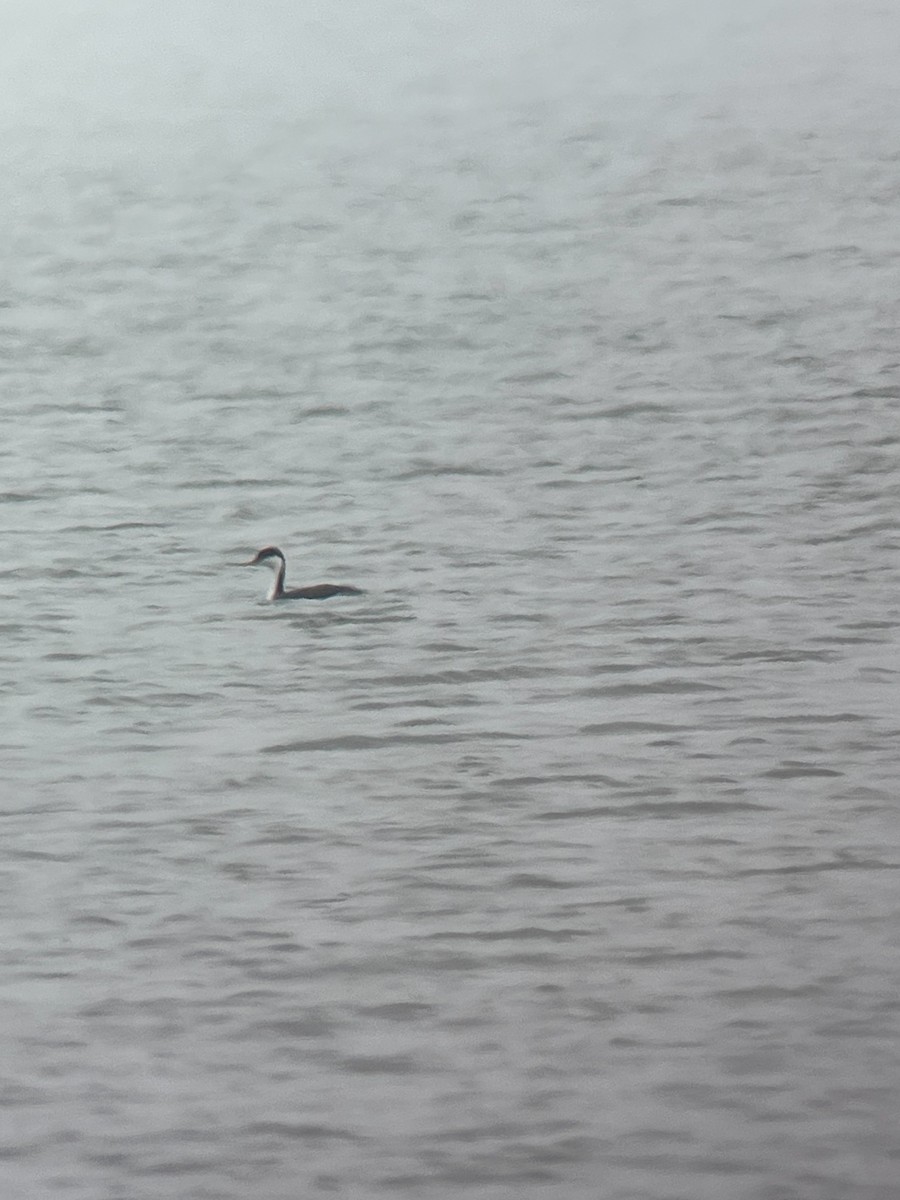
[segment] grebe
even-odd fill
[[[362,589],[349,585],[324,583],[303,587],[285,589],[284,582],[286,567],[285,556],[278,547],[268,546],[258,551],[255,557],[242,565],[251,566],[265,563],[276,570],[276,575],[267,597],[270,602],[285,599],[298,599],[321,600],[340,595],[356,595],[363,594]]]

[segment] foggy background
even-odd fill
[[[895,1200],[898,1165],[897,742],[897,10],[882,3],[399,3],[8,3],[0,15],[0,377],[2,934],[0,1133],[5,1195],[24,1200],[234,1200],[310,1196],[589,1200]],[[367,592],[321,605],[263,603],[269,576],[233,565],[273,542],[287,554],[289,585],[337,579]]]

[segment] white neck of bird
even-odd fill
[[[283,590],[285,571],[285,563],[280,559],[276,557],[272,557],[266,560],[266,565],[273,570],[274,576],[267,598],[270,602],[276,600]]]

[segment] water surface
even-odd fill
[[[894,1200],[898,1167],[897,494],[896,16],[886,6],[653,4],[489,10],[471,4],[296,6],[270,0],[241,15],[195,0],[171,14],[142,4],[10,7],[4,61],[1,519],[3,1008],[2,1150],[8,1195],[79,1200],[292,1200],[299,1195],[661,1200]],[[322,606],[262,604],[269,578],[231,565],[269,542],[286,550],[290,584],[335,578],[367,592]]]

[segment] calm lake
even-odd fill
[[[897,812],[900,437],[897,80],[900,10],[874,0],[476,4],[473,0],[149,4],[138,0],[10,0],[0,20],[0,413],[0,690],[0,1015],[3,1194],[13,1200],[371,1200],[896,1200],[900,1167],[900,835]],[[267,605],[268,571],[236,566],[270,543],[285,551],[289,586],[335,580],[365,595]]]

